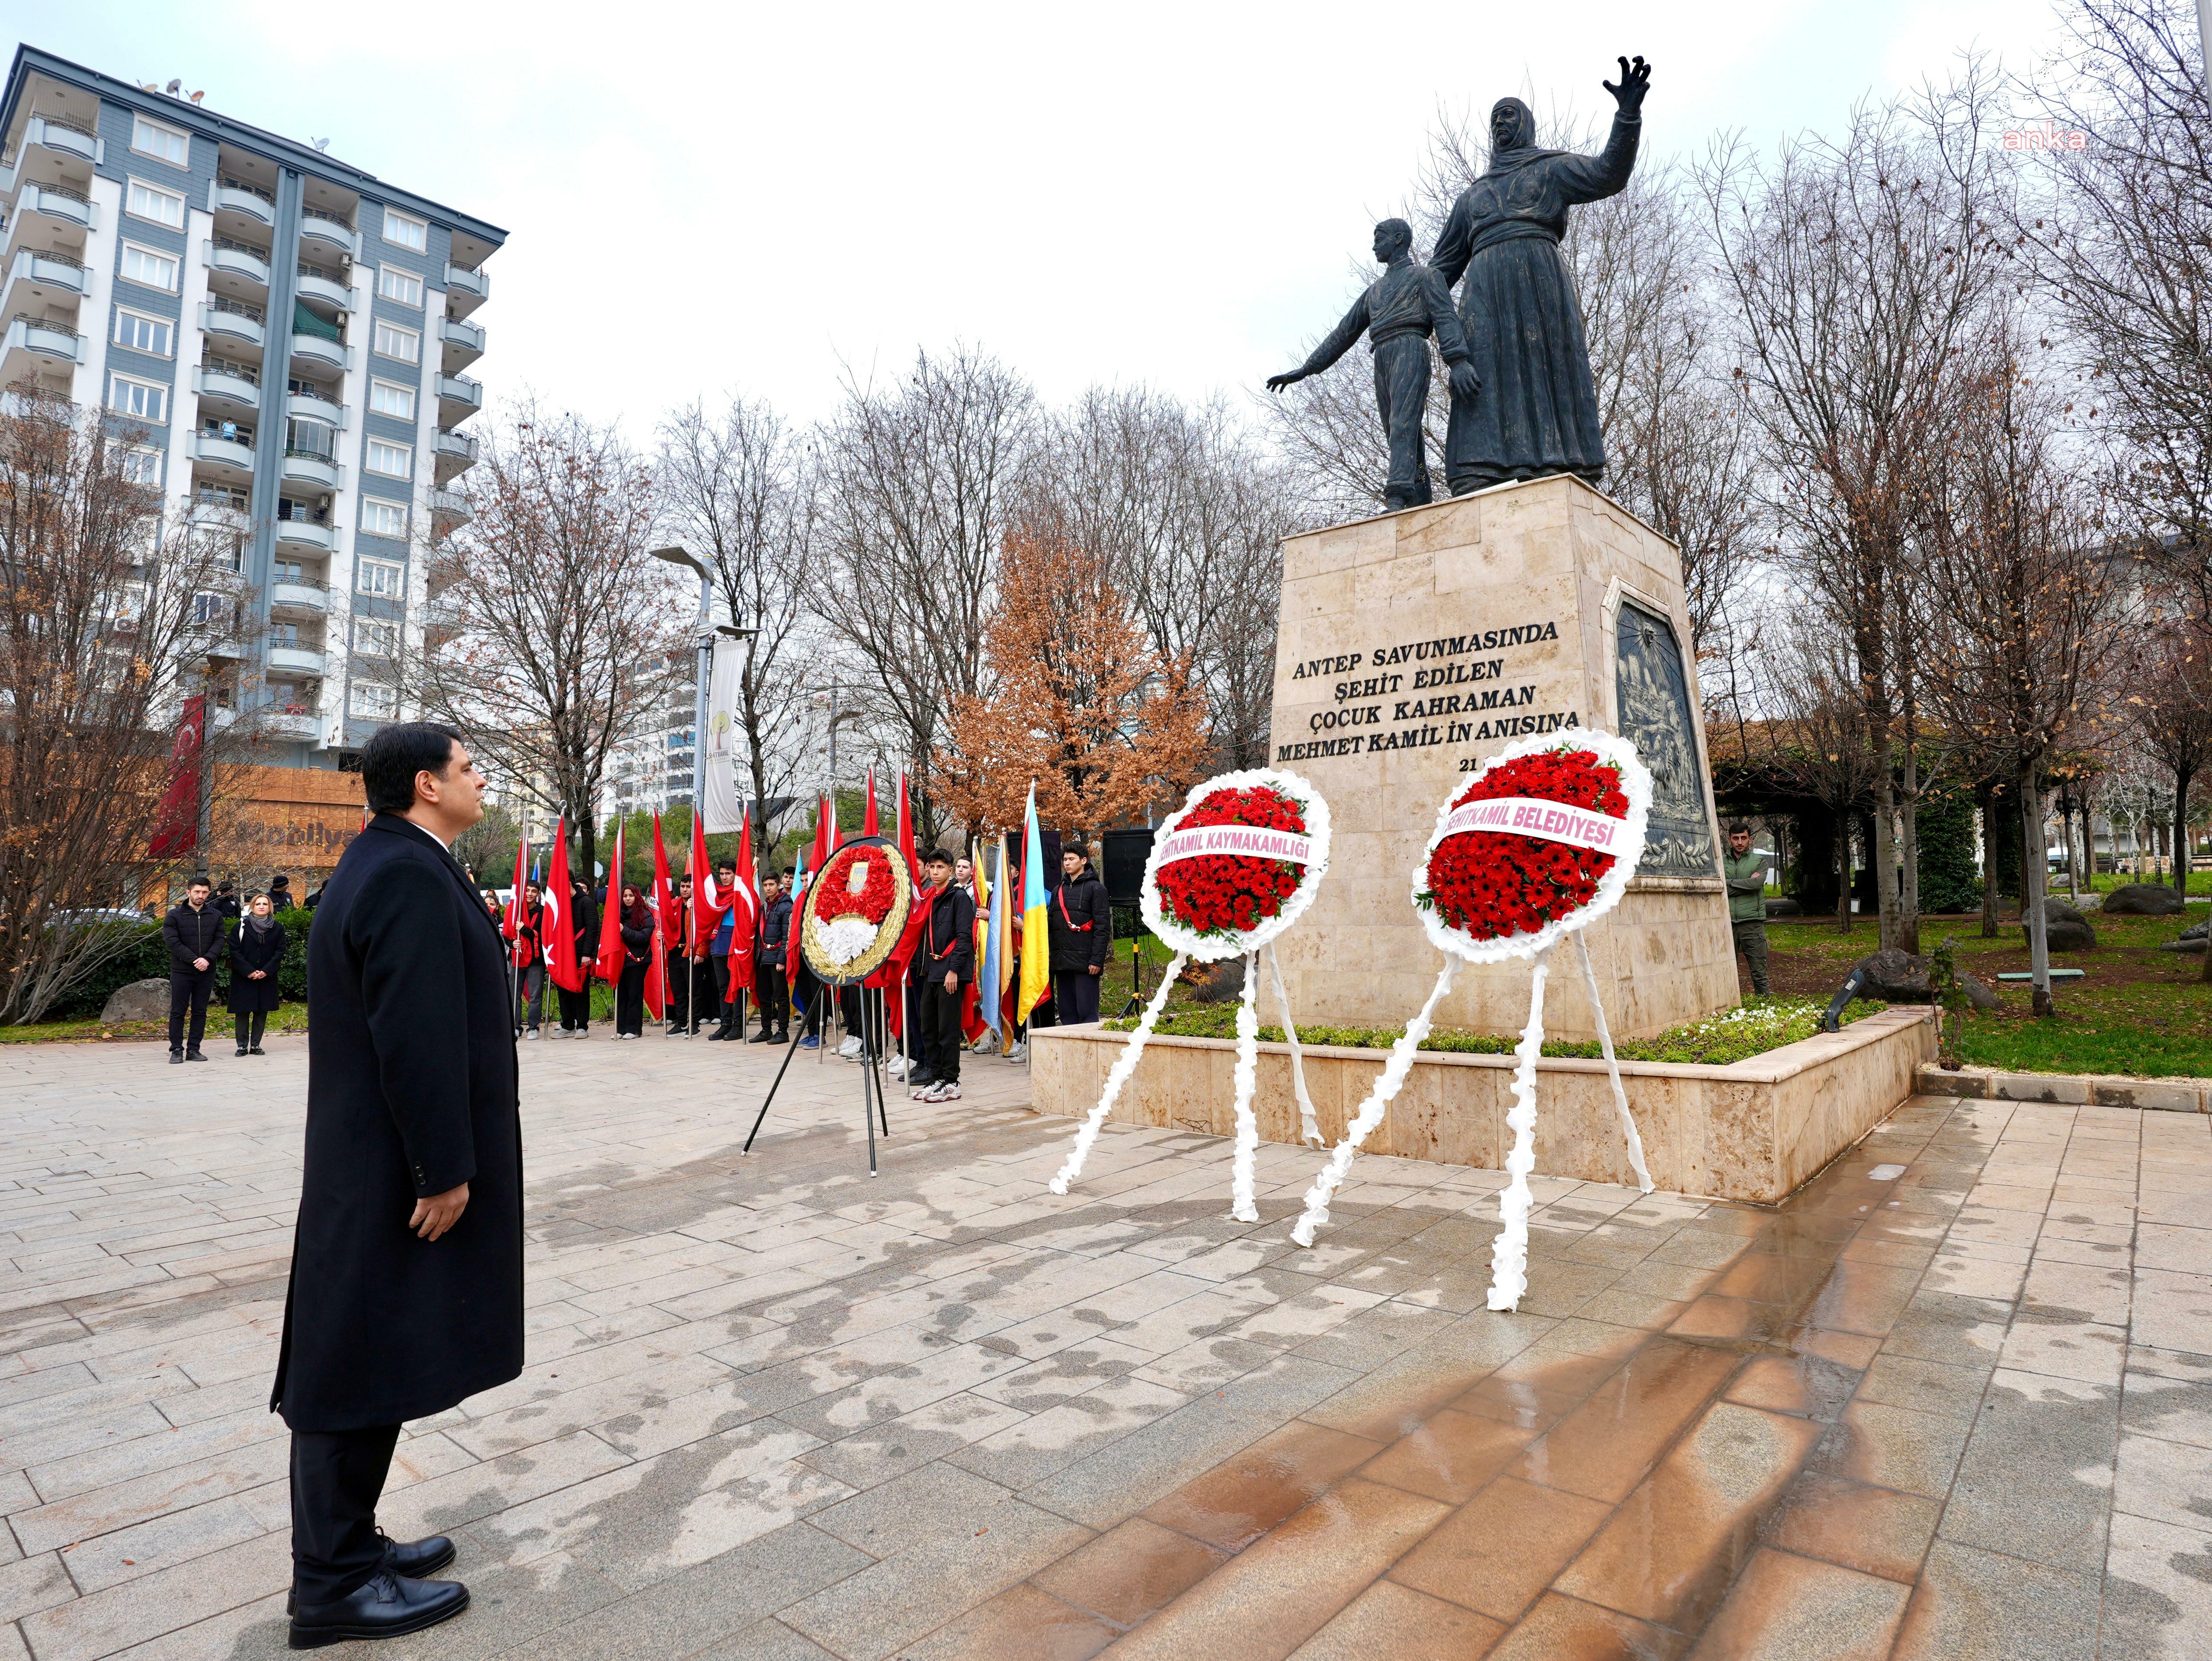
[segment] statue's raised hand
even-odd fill
[[[1616,58],[1620,67],[1621,81],[1620,85],[1608,82],[1601,83],[1614,98],[1621,113],[1634,114],[1638,113],[1649,86],[1650,68],[1639,54],[1632,61],[1625,57]]]
[[[1265,384],[1269,392],[1279,392],[1283,388],[1307,378],[1304,370],[1297,370],[1270,376]]]

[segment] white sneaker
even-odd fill
[[[885,1064],[885,1071],[888,1076],[894,1079],[902,1078],[908,1066],[906,1058],[901,1056],[893,1055]]]
[[[533,1028],[526,1031],[524,1036],[526,1041],[536,1041],[542,1036],[538,1029]]]
[[[945,1082],[933,1087],[929,1100],[935,1102],[944,1102],[960,1099],[962,1092],[959,1085],[954,1082]]]
[[[1006,1055],[1006,1058],[1011,1062],[1020,1062],[1026,1059],[1028,1052],[1028,1045],[1025,1040],[1015,1043]]]
[[[839,1046],[837,1054],[847,1058],[857,1057],[861,1052],[862,1047],[861,1041],[858,1036],[848,1036]]]

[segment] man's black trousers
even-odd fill
[[[392,1426],[335,1433],[293,1432],[291,1447],[291,1494],[295,1591],[300,1604],[322,1604],[343,1597],[368,1581],[381,1563],[384,1545],[374,1524],[376,1506],[386,1482],[399,1427]]]
[[[922,1053],[925,1070],[937,1082],[958,1083],[963,1039],[962,1007],[964,988],[956,983],[955,990],[946,991],[943,975],[936,975],[923,984],[921,997]]]
[[[763,1033],[788,1031],[790,1019],[789,986],[781,964],[757,958],[756,990]]]
[[[1062,1025],[1089,1023],[1098,1020],[1101,977],[1085,971],[1055,973],[1053,977],[1057,1022]]]
[[[185,1048],[185,1017],[189,1009],[189,1048],[195,1052],[201,1048],[210,995],[214,987],[215,971],[211,958],[209,970],[203,971],[172,968],[170,978],[169,1049],[175,1050]]]

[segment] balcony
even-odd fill
[[[435,488],[428,494],[429,505],[434,518],[440,522],[437,527],[440,534],[454,526],[467,523],[473,516],[466,497],[462,493]]]
[[[447,373],[454,374],[471,364],[484,353],[486,340],[485,330],[481,326],[447,318],[439,320],[438,333],[443,346],[443,367]]]
[[[342,468],[326,453],[288,447],[283,459],[282,476],[285,482],[326,490],[337,489]]]
[[[246,366],[217,362],[204,364],[194,371],[192,387],[204,403],[217,403],[251,413],[258,410],[259,394],[257,373]]]
[[[52,184],[25,184],[17,198],[17,213],[40,215],[76,228],[91,228],[96,225],[96,211],[89,198],[75,190]]]
[[[306,709],[270,706],[261,713],[260,723],[263,732],[272,738],[314,742],[320,738],[320,720],[317,715]]]
[[[270,647],[267,653],[267,667],[272,671],[281,671],[319,678],[324,674],[324,655],[320,650],[295,646],[276,645]]]
[[[483,400],[481,384],[465,376],[440,374],[436,379],[436,393],[439,402],[439,423],[441,427],[451,427],[481,410]]]
[[[9,324],[5,338],[5,353],[11,357],[21,351],[52,361],[73,364],[86,361],[87,344],[70,323],[18,314]]]
[[[33,114],[27,124],[23,142],[27,146],[38,146],[77,160],[98,165],[104,161],[104,143],[95,132],[76,125]]]
[[[235,277],[265,294],[270,280],[268,252],[220,234],[204,245],[204,262],[212,272]]]
[[[304,360],[311,366],[343,374],[350,368],[350,350],[339,343],[315,335],[295,333],[292,336],[291,355],[295,360]]]
[[[254,466],[254,453],[251,440],[223,437],[215,434],[199,433],[191,435],[188,452],[193,461],[204,466],[219,478],[234,475],[250,478]]]
[[[91,286],[89,271],[80,261],[65,255],[27,248],[18,252],[9,267],[4,300],[8,305],[55,301],[69,302],[84,298]]]
[[[316,393],[292,392],[288,394],[287,411],[291,417],[317,420],[340,430],[344,427],[344,413],[343,405]]]
[[[330,600],[327,585],[321,581],[302,578],[276,581],[269,587],[271,611],[324,615],[329,611]]]
[[[341,253],[349,259],[358,258],[358,238],[352,227],[336,216],[317,209],[302,207],[300,229],[303,247],[325,247]]]
[[[335,531],[326,524],[301,519],[279,518],[275,522],[276,540],[280,544],[286,544],[325,553],[334,551],[336,544]]]
[[[466,317],[488,298],[488,276],[482,271],[467,269],[447,263],[444,272],[446,288],[448,292],[450,310],[455,316]]]
[[[272,198],[258,189],[231,178],[219,178],[210,184],[209,211],[218,216],[227,213],[240,215],[273,231],[276,214]]]
[[[436,434],[433,448],[434,471],[436,483],[442,486],[474,465],[477,459],[477,441],[467,434],[441,431]]]
[[[302,268],[297,275],[297,292],[301,300],[330,307],[337,312],[350,313],[355,308],[354,293],[350,288],[329,277]]]
[[[225,336],[259,348],[265,344],[265,313],[262,307],[216,295],[202,304],[199,310],[200,327],[210,334]]]

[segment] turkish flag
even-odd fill
[[[148,850],[148,858],[167,858],[192,851],[197,845],[200,786],[199,759],[204,736],[206,699],[197,694],[184,700],[173,745],[172,764],[167,788],[158,806],[155,832]]]
[[[622,819],[617,818],[614,845],[608,867],[607,904],[602,913],[596,970],[599,977],[611,983],[618,983],[626,961],[626,949],[621,937],[623,908],[620,896],[624,882],[624,832]]]
[[[527,868],[528,845],[526,831],[520,843],[512,881],[511,895],[502,925],[502,932],[510,943],[514,958],[518,966],[525,966],[520,935],[524,919],[524,891]]]
[[[877,798],[872,768],[866,774],[866,794],[864,823],[862,835],[873,837],[879,834]]]
[[[688,867],[692,884],[691,919],[693,944],[700,955],[704,955],[731,900],[716,891],[706,843],[702,818],[695,812],[692,821]]]
[[[573,898],[563,817],[556,824],[548,885],[545,891],[542,931],[550,975],[557,987],[574,994],[584,990],[587,982],[588,964],[578,961],[571,909]]]
[[[736,871],[731,902],[737,909],[728,961],[731,994],[755,986],[756,942],[763,906],[757,884],[748,809],[742,818]]]
[[[644,987],[645,1003],[656,1019],[665,1019],[667,1000],[665,958],[678,931],[672,886],[661,830],[660,815],[655,813],[653,829],[654,872],[649,904],[654,919],[655,934]]]

